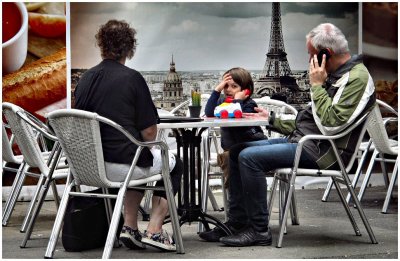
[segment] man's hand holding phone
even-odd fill
[[[325,81],[327,77],[327,72],[325,67],[326,63],[326,55],[324,54],[323,53],[321,65],[319,65],[317,54],[316,53],[310,61],[309,69],[309,73],[310,83],[313,86],[318,85],[322,85]]]

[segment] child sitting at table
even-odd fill
[[[225,98],[230,97],[234,99],[233,102],[240,103],[242,111],[247,113],[250,112],[255,112],[254,107],[257,107],[256,102],[250,98],[254,90],[254,84],[250,74],[248,71],[242,68],[232,68],[224,73],[222,81],[218,84],[208,100],[205,109],[205,115],[208,117],[214,117],[214,109],[219,105],[225,101]],[[249,127],[221,127],[221,147],[223,148],[224,152],[218,155],[218,163],[223,171],[224,179],[225,180],[224,185],[227,189],[228,184],[229,162],[229,149],[232,145],[249,141],[254,141],[263,139],[267,139],[260,126],[253,126]],[[249,90],[250,94],[246,95],[245,90]],[[220,95],[223,90],[224,94]]]

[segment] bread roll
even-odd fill
[[[66,97],[66,49],[62,48],[57,52],[51,55],[38,60],[28,65],[13,73],[4,76],[2,80],[3,87],[3,102],[11,102],[21,107],[30,112],[33,112]]]

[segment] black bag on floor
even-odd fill
[[[71,252],[76,252],[104,247],[106,240],[109,227],[106,214],[104,198],[80,197],[71,197],[66,210],[62,232],[62,244],[65,250]],[[122,214],[117,231],[117,236],[119,237],[124,221]],[[97,189],[92,191],[88,193],[101,193],[101,189]],[[112,207],[115,203],[115,199],[111,199]],[[113,192],[109,190],[111,194]]]

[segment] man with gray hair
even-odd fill
[[[267,188],[265,173],[274,169],[292,167],[298,142],[304,135],[315,134],[331,135],[341,131],[367,112],[375,103],[375,88],[371,77],[360,56],[350,56],[347,40],[341,31],[334,24],[325,23],[314,28],[306,37],[306,47],[310,56],[309,61],[309,72],[311,104],[299,112],[295,120],[285,120],[277,118],[273,111],[269,112],[261,108],[254,108],[258,113],[244,113],[245,117],[269,119],[269,125],[288,137],[237,144],[230,149],[230,180],[229,184],[230,196],[230,206],[226,225],[231,231],[233,235],[228,236],[225,232],[218,228],[200,233],[200,237],[207,241],[219,241],[229,246],[271,245],[272,237],[269,227],[269,221],[267,201]],[[328,169],[338,169],[338,164],[328,141],[309,141],[305,143],[299,164],[299,168]],[[357,138],[360,134],[361,128],[356,128],[336,144],[341,153],[342,161],[346,164],[355,150]]]

